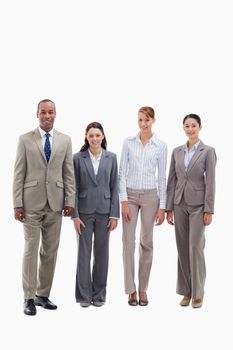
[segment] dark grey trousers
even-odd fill
[[[81,235],[78,235],[78,254],[76,276],[76,287],[75,294],[77,302],[105,301],[106,297],[106,290],[108,269],[109,253],[109,230],[107,226],[109,219],[109,215],[100,214],[94,213],[96,214],[80,214],[80,218],[86,226],[81,228]],[[92,245],[93,247],[93,257],[92,254]]]

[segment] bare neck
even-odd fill
[[[95,158],[99,158],[98,157],[100,154],[102,149],[100,148],[102,147],[100,147],[96,149],[94,149],[90,147],[89,149],[92,154]]]
[[[144,144],[148,143],[151,138],[153,135],[153,133],[151,132],[147,132],[149,133],[140,133],[140,139],[142,143],[143,144]]]

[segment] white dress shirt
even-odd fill
[[[102,148],[101,151],[97,157],[95,157],[91,152],[89,148],[88,150],[90,157],[94,170],[95,175],[97,175],[100,162],[100,161],[102,154]]]
[[[160,208],[165,210],[166,200],[166,174],[167,152],[167,145],[153,134],[149,142],[143,145],[140,139],[140,134],[135,135],[137,136],[127,138],[124,142],[121,157],[119,172],[120,202],[127,201],[127,188],[143,190],[146,189],[158,189],[158,194],[160,198]]]
[[[44,136],[48,133],[39,127],[39,131],[42,139],[43,150],[44,148],[45,143],[46,139],[46,136]],[[53,135],[54,129],[53,129],[48,132],[50,135],[49,140],[51,148],[52,151],[53,137]]]

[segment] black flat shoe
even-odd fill
[[[57,309],[57,305],[56,305],[49,300],[48,297],[38,296],[36,294],[34,301],[36,306],[41,306],[46,309],[53,310]]]
[[[36,311],[37,313],[34,301],[34,299],[25,299],[24,304],[24,314],[29,315],[36,315]]]
[[[149,300],[139,300],[139,305],[142,306],[147,306],[149,302],[147,301]]]

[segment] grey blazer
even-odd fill
[[[18,207],[22,207],[26,210],[32,210],[36,211],[44,208],[48,201],[50,208],[54,211],[58,211],[62,210],[64,206],[74,207],[75,196],[75,185],[72,155],[72,147],[70,137],[64,134],[54,130],[52,151],[50,159],[48,163],[45,157],[40,134],[38,128],[20,136],[18,144],[17,152],[14,170],[13,195],[14,208]]]
[[[185,153],[184,149],[184,145],[178,147],[174,149],[172,154],[168,179],[167,190],[167,199],[166,210],[173,210],[175,204],[179,204],[183,196],[186,203],[191,206],[200,205],[204,205],[204,212],[214,213],[215,185],[215,176],[216,156],[215,149],[200,142],[198,147],[190,162],[186,173],[184,162],[184,157]]]
[[[76,184],[76,190],[75,207],[73,217],[79,217],[79,213],[88,214],[98,213],[101,214],[107,214],[111,217],[119,218],[119,206],[118,183],[118,174],[117,159],[115,154],[104,149],[103,148],[97,175],[95,175],[93,166],[89,154],[88,150],[76,153],[73,158]]]

